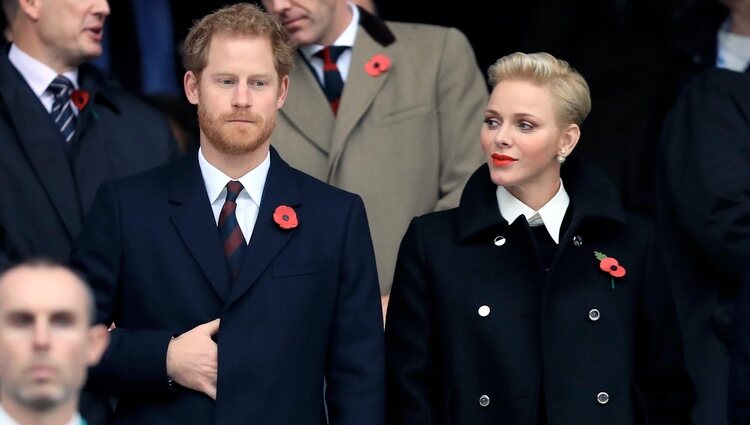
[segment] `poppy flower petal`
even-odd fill
[[[284,205],[279,205],[275,210],[273,216],[274,221],[278,225],[283,229],[290,229],[294,228],[298,226],[298,221],[296,213],[292,208]]]
[[[618,265],[615,270],[611,270],[610,273],[611,276],[618,278],[624,277],[626,273],[626,269],[623,267]]]
[[[85,107],[88,102],[90,97],[89,93],[86,90],[78,89],[72,91],[70,95],[71,100],[77,109],[81,110]]]
[[[605,257],[607,258],[602,259],[599,264],[601,270],[609,273],[612,271],[612,267],[615,266],[615,267],[619,265],[618,261],[615,259],[611,257]]]

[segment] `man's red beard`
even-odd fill
[[[237,110],[217,117],[211,116],[199,103],[198,108],[198,114],[200,129],[214,148],[223,153],[234,155],[246,154],[256,150],[269,139],[275,126],[275,114],[271,115],[266,119],[259,115],[248,111]],[[252,121],[252,124],[236,125],[227,122],[233,120]]]

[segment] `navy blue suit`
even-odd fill
[[[98,320],[104,323],[116,322],[111,345],[100,365],[91,371],[89,388],[120,396],[115,418],[117,424],[326,424],[326,407],[330,424],[382,425],[384,420],[384,363],[382,321],[374,256],[363,203],[359,197],[327,185],[289,167],[272,148],[270,168],[257,221],[237,280],[232,284],[219,235],[195,154],[174,164],[103,186],[74,250],[73,265],[88,274],[96,296]],[[166,370],[166,352],[170,337],[217,318],[222,318],[218,336],[218,392],[216,401],[193,390],[169,388]],[[280,204],[292,207],[300,220],[298,228],[281,230],[271,216]]]
[[[175,145],[166,118],[154,109],[137,100],[92,66],[84,65],[79,68],[79,86],[90,93],[90,101],[80,112],[76,124],[76,132],[67,153],[60,134],[47,111],[21,75],[7,58],[7,47],[0,49],[0,188],[0,269],[13,262],[36,256],[43,256],[62,261],[68,258],[70,250],[98,188],[106,180],[140,172],[166,163],[174,153]]]
[[[98,188],[106,180],[139,172],[164,164],[175,154],[175,143],[166,118],[156,110],[139,101],[91,65],[79,66],[79,85],[91,95],[88,104],[80,110],[76,123],[76,133],[67,152],[59,131],[44,106],[8,58],[8,45],[0,48],[0,188],[0,270],[12,263],[33,257],[45,257],[60,261],[66,260]],[[81,410],[90,425],[108,424],[108,406],[105,399],[97,402],[85,393],[81,400]]]

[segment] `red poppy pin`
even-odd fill
[[[85,90],[80,89],[72,90],[70,97],[75,106],[79,111],[83,109],[87,104],[90,98],[90,94]]]
[[[612,285],[612,289],[614,289],[614,278],[623,278],[626,274],[626,269],[621,265],[620,265],[618,260],[613,257],[608,257],[607,255],[597,251],[594,251],[595,256],[599,261],[599,266],[601,270],[607,273],[611,276]]]
[[[284,230],[291,229],[298,227],[298,221],[296,213],[291,207],[284,205],[280,205],[274,210],[273,218],[276,224]]]
[[[390,66],[391,62],[389,57],[383,54],[375,54],[369,61],[365,63],[364,68],[369,75],[373,77],[377,77],[387,72]]]

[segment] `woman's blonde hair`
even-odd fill
[[[545,52],[529,53],[514,52],[499,59],[489,68],[488,73],[490,83],[493,87],[503,80],[516,80],[527,81],[537,85],[549,87],[558,119],[564,125],[574,123],[581,126],[591,109],[591,101],[589,88],[584,78],[564,60],[560,60]]]

